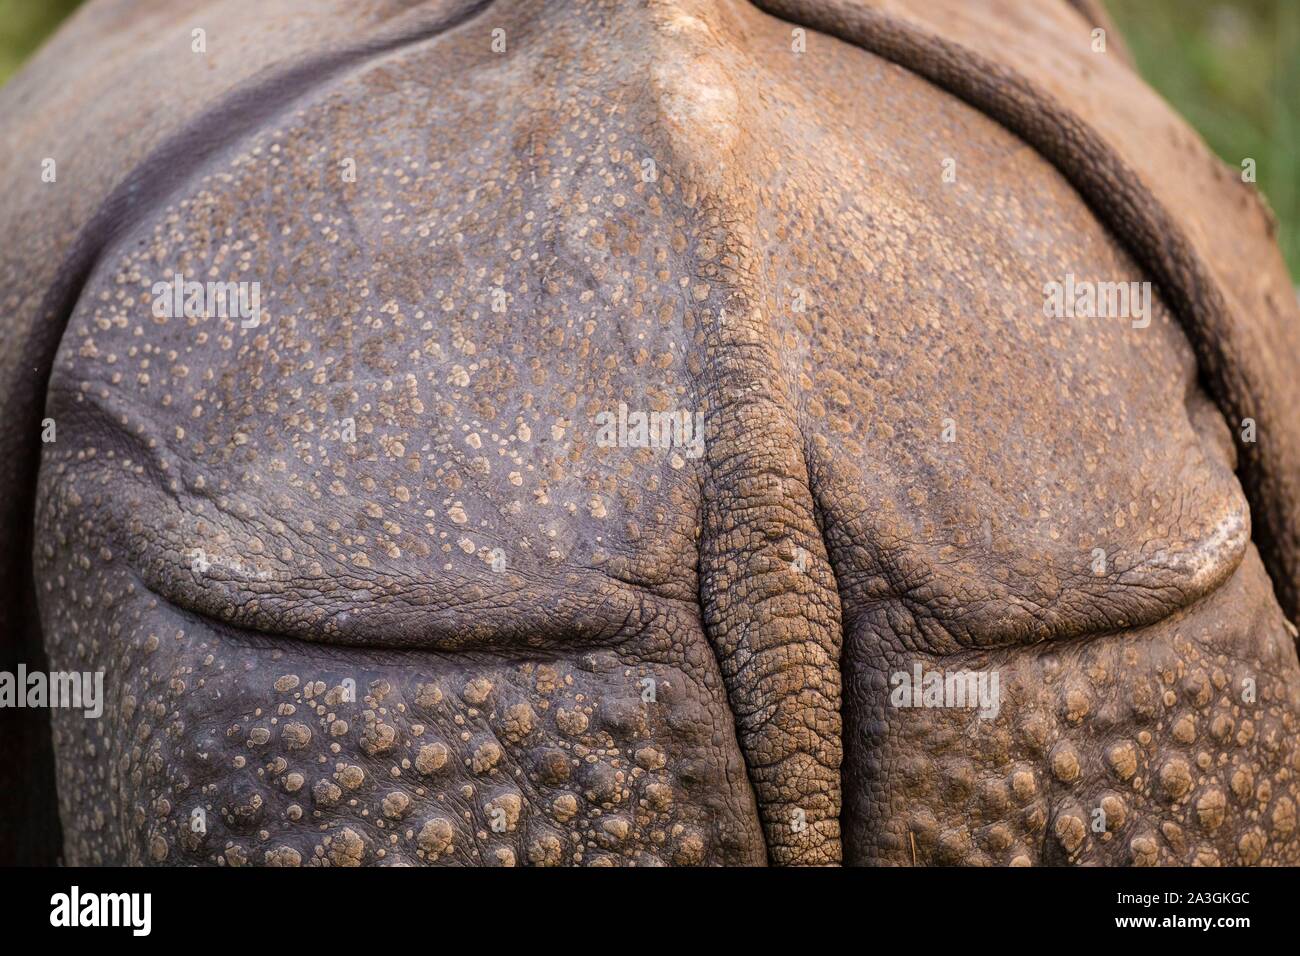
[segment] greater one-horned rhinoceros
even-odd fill
[[[0,95],[4,426],[2,456],[6,670],[103,675],[102,717],[69,707],[6,709],[4,767],[27,785],[7,788],[6,855],[84,863],[368,864],[1296,863],[1300,673],[1294,642],[1300,569],[1300,324],[1269,214],[1238,168],[1223,165],[1141,81],[1101,12],[1085,0],[536,0],[515,2],[92,0]]]

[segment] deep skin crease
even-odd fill
[[[1300,861],[1295,603],[1296,312],[1262,205],[1144,88],[1118,47],[1092,60],[1090,4],[930,3],[559,2],[315,4],[177,4],[131,19],[111,0],[90,4],[0,97],[4,116],[33,116],[0,155],[0,173],[36,177],[42,155],[60,157],[59,184],[0,213],[34,252],[0,262],[7,359],[0,373],[23,434],[6,432],[8,575],[32,589],[40,621],[6,610],[12,649],[24,630],[57,670],[105,670],[105,718],[51,714],[62,858],[71,863],[268,865],[1293,864]],[[1156,281],[1151,323],[1044,316],[1043,284],[1069,274],[1086,281]],[[595,418],[622,403],[639,410],[704,412],[706,452],[600,446]],[[890,675],[922,668],[999,675],[999,712],[890,707]],[[154,316],[152,286],[174,275],[260,283],[263,319]],[[109,53],[84,77],[62,65],[67,53],[107,34]],[[1080,76],[1124,109],[1069,99]],[[145,46],[155,67],[143,75],[114,50]],[[57,423],[57,441],[30,449],[43,417]],[[264,23],[232,56],[234,24]],[[206,27],[209,53],[190,52],[191,27]],[[122,102],[86,102],[107,84]],[[1240,441],[1248,415],[1262,437]]]

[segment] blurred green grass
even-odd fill
[[[1294,279],[1300,282],[1300,0],[1105,0],[1144,77],[1195,127],[1219,156],[1238,170],[1244,158],[1256,159],[1257,184],[1279,219],[1279,241]]]
[[[0,0],[0,84],[7,80],[51,32],[72,12],[80,5],[81,0]]]
[[[1300,0],[1105,0],[1146,78],[1201,134],[1220,157],[1237,169],[1246,157],[1256,159],[1258,185],[1280,220],[1279,240],[1293,277],[1300,283]],[[78,7],[80,0],[0,0],[0,83],[4,82],[68,13]]]

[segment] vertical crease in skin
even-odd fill
[[[838,594],[814,515],[812,495],[795,425],[783,408],[790,398],[770,369],[777,367],[776,355],[769,353],[767,363],[724,372],[706,386],[707,405],[715,420],[705,490],[705,516],[701,547],[701,588],[705,626],[719,658],[764,826],[771,863],[821,866],[842,862],[840,837],[841,689],[840,684],[841,630]],[[734,336],[762,340],[766,318],[752,312],[752,321],[739,321],[713,348],[725,348]],[[769,400],[760,404],[728,400],[729,393],[755,384]]]
[[[691,0],[650,5],[656,25],[653,78],[655,97],[673,158],[674,173],[698,192],[691,214],[697,239],[691,270],[697,277],[712,275],[700,305],[706,352],[698,399],[707,419],[699,582],[703,624],[718,660],[763,827],[769,862],[780,865],[840,864],[841,755],[840,621],[838,595],[815,518],[795,399],[781,375],[779,317],[768,312],[770,292],[762,274],[759,200],[753,184],[724,173],[753,163],[758,146],[744,122],[748,113],[730,68],[748,57],[730,41],[729,9]]]

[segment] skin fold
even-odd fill
[[[163,3],[93,0],[0,96],[4,180],[24,182],[0,223],[25,243],[0,259],[4,349],[4,577],[31,598],[3,610],[6,662],[105,674],[104,717],[4,715],[3,757],[49,787],[6,797],[33,825],[4,855],[82,864],[371,865],[1295,864],[1300,670],[1296,655],[1299,323],[1265,207],[1136,77],[1121,45],[1095,54],[1090,31],[1105,19],[1087,3],[649,2]],[[1045,315],[1044,285],[1064,278],[1152,284],[1149,321]],[[262,319],[157,314],[154,287],[175,276],[260,283]],[[920,669],[998,680],[996,711],[895,705],[896,677]],[[600,427],[620,410],[700,415],[701,445],[609,444]],[[38,185],[43,156],[59,159],[58,182]],[[207,30],[207,53],[191,52],[193,27]]]

